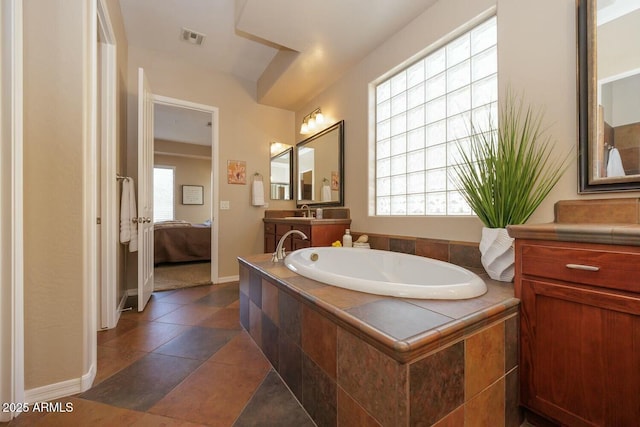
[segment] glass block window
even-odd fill
[[[175,171],[174,167],[168,166],[155,166],[154,169],[153,194],[154,198],[154,203],[153,210],[154,222],[173,220],[175,219],[175,207],[174,202],[175,188]]]
[[[497,19],[493,17],[375,86],[376,110],[376,168],[375,207],[377,215],[471,215],[472,211],[450,179],[449,169],[458,159],[458,148],[470,145],[469,133],[472,121],[474,130],[485,130],[487,120],[497,118]]]

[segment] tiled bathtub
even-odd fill
[[[481,297],[459,301],[411,300],[366,294],[333,287],[297,275],[279,263],[270,262],[270,255],[255,255],[240,258],[240,310],[241,322],[307,411],[319,426],[427,426],[431,425],[446,426],[478,425],[511,427],[520,425],[521,419],[517,404],[518,300],[513,297],[513,285],[487,280],[488,292]]]

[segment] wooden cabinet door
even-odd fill
[[[277,244],[276,239],[274,234],[265,234],[264,238],[265,244],[264,242],[265,249],[265,253],[271,253],[275,252],[276,244]]]
[[[629,293],[612,291],[560,282],[522,279],[521,364],[521,399],[523,404],[533,410],[551,417],[562,424],[573,426],[626,426],[639,425],[640,415],[640,297]]]

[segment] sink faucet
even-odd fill
[[[307,213],[306,214],[302,214],[306,217],[311,218],[311,212],[310,208],[307,204],[303,204],[301,207],[301,209],[307,209]]]
[[[284,259],[286,255],[284,247],[284,242],[289,235],[295,233],[299,234],[306,241],[308,238],[304,233],[298,230],[290,230],[283,235],[280,239],[277,246],[275,251],[272,256],[272,262],[276,262],[280,261]]]

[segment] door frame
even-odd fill
[[[0,5],[0,20],[2,24],[0,32],[0,84],[2,96],[0,103],[0,134],[3,142],[0,148],[0,203],[3,209],[3,214],[0,220],[0,271],[0,340],[3,352],[0,358],[0,402],[24,402],[24,295],[23,196],[23,7],[22,0],[3,0]],[[6,413],[0,411],[0,422],[8,421],[19,414],[16,410]]]
[[[211,247],[211,280],[213,284],[219,283],[218,273],[219,269],[218,244],[219,238],[219,185],[220,183],[218,170],[219,164],[219,109],[216,107],[192,102],[180,99],[158,95],[154,95],[154,104],[164,105],[194,110],[209,113],[211,114],[211,139],[212,143],[211,148],[211,213],[212,226]]]
[[[101,48],[96,54],[101,56],[101,80],[96,83],[101,86],[100,94],[101,133],[97,137],[100,141],[99,145],[101,150],[101,164],[99,168],[101,179],[100,197],[101,212],[97,212],[101,219],[101,275],[97,290],[100,294],[100,304],[97,315],[98,329],[109,329],[115,327],[120,316],[119,303],[117,299],[117,255],[118,249],[117,204],[116,131],[117,109],[116,105],[117,87],[117,48],[115,35],[108,12],[105,0],[97,0],[97,22],[98,30],[102,39]]]

